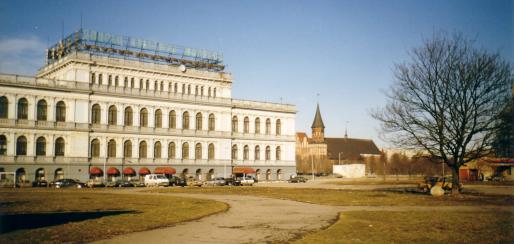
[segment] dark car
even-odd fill
[[[307,182],[307,178],[300,176],[296,176],[291,178],[287,181],[290,183],[305,183]]]
[[[187,186],[187,182],[183,179],[179,177],[175,176],[173,176],[169,179],[170,185],[171,186],[183,186],[181,187]]]
[[[57,188],[71,187],[82,188],[86,187],[86,184],[79,181],[80,180],[74,179],[60,179],[51,183],[51,186]]]
[[[119,180],[117,181],[116,182],[116,187],[135,187],[134,183],[130,181],[126,180]]]
[[[241,184],[241,180],[236,178],[227,178],[223,179],[225,180],[225,185],[230,186],[240,186]]]
[[[33,182],[32,181],[32,186],[35,187],[46,187],[48,186],[48,182],[45,180],[37,180]]]

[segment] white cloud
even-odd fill
[[[0,39],[0,72],[5,73],[31,75],[35,75],[38,69],[44,65],[45,59],[45,51],[46,47],[45,43],[35,36],[29,36],[31,37],[19,38],[4,38]]]

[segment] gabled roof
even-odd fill
[[[322,128],[324,129],[325,127],[320,113],[319,104],[317,106],[315,117],[313,122],[311,128]]]
[[[327,145],[328,157],[329,159],[333,159],[335,160],[339,158],[339,154],[341,151],[341,159],[348,159],[355,160],[359,159],[361,154],[371,154],[380,155],[380,151],[372,140],[366,139],[342,138],[324,138]]]

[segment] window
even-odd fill
[[[173,110],[169,112],[169,128],[175,129],[176,127],[176,112]]]
[[[265,160],[270,160],[271,156],[270,146],[268,146],[266,147],[265,156]]]
[[[200,95],[203,96],[204,96],[204,89],[203,85],[200,89]]]
[[[255,134],[260,134],[260,118],[256,118],[255,121]]]
[[[213,91],[213,96],[215,99],[216,95],[216,88],[214,88]]]
[[[208,90],[208,97],[211,97],[211,87],[209,87]]]
[[[27,140],[25,136],[21,136],[17,138],[16,149],[16,155],[27,155]]]
[[[232,132],[237,132],[238,130],[238,120],[237,116],[233,116],[232,121]]]
[[[145,86],[145,90],[149,90],[150,84],[149,80],[147,78]]]
[[[271,122],[269,118],[267,119],[266,120],[266,131],[265,131],[268,136],[271,132]]]
[[[210,114],[209,117],[208,123],[208,127],[209,131],[214,131],[215,129],[215,118],[214,114]]]
[[[188,85],[188,95],[191,95],[191,85]]]
[[[108,124],[111,125],[116,125],[117,123],[117,109],[115,105],[111,105],[109,108],[108,115]]]
[[[127,88],[129,86],[128,81],[128,77],[125,77],[124,80],[124,87]]]
[[[232,160],[237,160],[237,154],[238,152],[237,145],[233,145],[232,148],[231,155],[232,153],[231,157],[232,155]]]
[[[156,90],[156,92],[159,88],[158,85],[158,81],[156,81],[158,80],[154,81],[154,90]]]
[[[256,160],[260,160],[260,146],[257,145],[255,148],[254,155],[254,159]]]
[[[186,87],[185,84],[182,84],[182,94],[183,94],[187,93],[184,91],[186,91]]]
[[[277,146],[276,149],[276,160],[281,160],[281,150],[280,146]]]
[[[197,143],[195,146],[195,159],[202,159],[202,147],[201,143]]]
[[[198,95],[199,95],[199,88],[197,85],[195,88],[195,96]]]
[[[203,117],[201,113],[197,113],[196,116],[196,130],[202,130],[202,123]]]
[[[168,158],[172,159],[176,158],[176,147],[174,142],[170,142],[168,148]]]
[[[4,135],[0,135],[0,155],[6,155],[7,149],[7,140],[5,136]]]
[[[250,118],[246,117],[244,119],[244,133],[249,133],[249,119]]]
[[[130,140],[126,140],[128,141],[125,141],[124,146],[124,158],[131,158],[132,156],[132,144]]]
[[[148,125],[148,112],[146,108],[144,108],[140,110],[140,126],[143,127],[147,127]]]
[[[66,106],[64,102],[62,101],[58,101],[56,105],[56,121],[59,122],[65,122],[66,120]]]
[[[39,137],[36,141],[36,156],[46,156],[46,139],[43,137]]]
[[[101,112],[100,105],[96,104],[95,103],[92,107],[92,123],[95,124],[100,124],[101,118]]]
[[[135,79],[133,77],[131,78],[130,87],[133,88],[134,88]]]
[[[161,144],[158,140],[154,145],[154,158],[161,158]]]
[[[146,158],[147,156],[147,143],[145,141],[141,141],[143,142],[140,142],[139,147],[139,158]]]
[[[98,84],[101,85],[103,84],[103,76],[104,75],[100,74],[98,76]]]
[[[163,91],[164,89],[164,83],[162,80],[160,83],[160,91]]]
[[[8,100],[5,96],[1,96],[3,97],[0,97],[0,118],[8,118]]]
[[[117,87],[119,86],[119,77],[117,76],[115,76],[115,85],[114,83],[115,87]]]
[[[183,113],[183,120],[182,118],[183,122],[182,127],[184,129],[189,129],[189,114],[187,111]]]
[[[209,143],[208,150],[208,159],[211,160],[215,159],[215,150],[214,145],[212,142],[210,145]]]
[[[182,158],[185,159],[189,159],[189,146],[187,142],[185,143],[183,143],[182,148]]]
[[[64,156],[65,152],[65,143],[63,138],[61,137],[60,137],[56,139],[55,144],[55,156]]]
[[[141,89],[139,90],[143,89],[144,83],[143,79],[140,79],[139,89]]]
[[[20,119],[28,119],[28,103],[27,99],[23,98],[21,98],[18,102],[18,109],[17,118]]]
[[[109,140],[108,144],[107,153],[107,157],[110,158],[115,158],[116,156],[116,143],[114,139],[110,139],[112,140]]]
[[[37,120],[40,121],[46,121],[47,119],[47,102],[44,100],[39,100],[37,104]]]
[[[172,82],[169,82],[168,85],[168,93],[171,93],[172,91]]]
[[[281,121],[279,118],[276,122],[276,135],[281,135]]]
[[[112,75],[108,75],[108,85],[111,86],[112,84]]]
[[[95,73],[91,73],[91,78],[90,82],[93,84],[97,83],[96,82],[96,80]]]
[[[132,126],[133,124],[133,111],[131,107],[127,107],[125,108],[124,117],[124,125],[127,126]]]
[[[248,160],[249,158],[249,146],[247,145],[244,146],[243,155],[243,160]]]
[[[100,143],[98,139],[94,139],[93,141],[92,139],[91,146],[91,157],[99,157],[100,153]]]
[[[159,109],[157,109],[155,113],[155,128],[162,128],[162,111]]]
[[[178,89],[178,85],[176,82],[174,85],[174,93],[177,93]]]

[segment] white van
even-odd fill
[[[144,181],[144,185],[147,186],[169,186],[169,181],[164,175],[158,174],[147,174],[149,175],[145,175]]]

